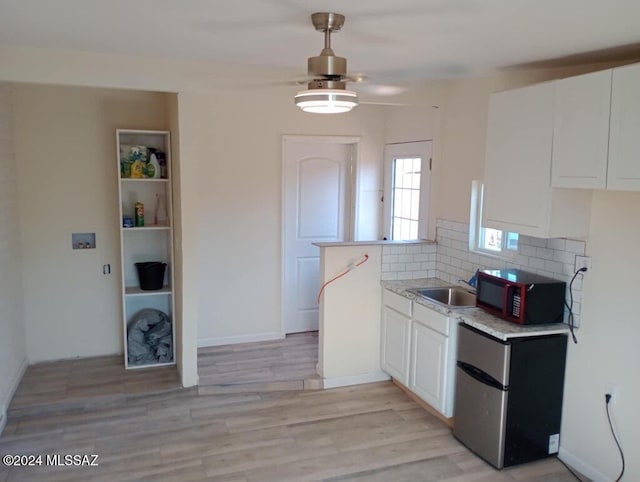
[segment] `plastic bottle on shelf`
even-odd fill
[[[160,166],[160,177],[164,179],[168,179],[168,172],[167,168],[166,155],[164,152],[160,151],[156,151],[155,153],[157,159]]]
[[[131,178],[135,178],[139,179],[144,177],[144,173],[143,172],[144,166],[142,161],[138,159],[134,161],[131,165]]]
[[[153,178],[160,178],[161,171],[159,162],[155,153],[151,153],[149,161],[147,167],[148,176],[146,177]]]
[[[156,225],[166,225],[168,220],[168,216],[164,196],[161,194],[156,193],[156,199],[155,222]]]
[[[144,204],[140,202],[137,202],[134,207],[135,207],[135,217],[134,215],[135,223],[135,227],[143,227],[144,225]]]

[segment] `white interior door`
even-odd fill
[[[319,248],[311,244],[316,242],[344,241],[349,237],[351,205],[351,168],[355,144],[344,139],[326,139],[286,136],[283,141],[283,321],[285,334],[318,330],[318,312],[317,295],[319,288]]]

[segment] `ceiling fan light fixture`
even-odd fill
[[[354,107],[358,105],[358,97],[356,92],[342,89],[312,89],[298,92],[294,99],[296,105],[306,112],[326,114],[331,114],[348,112]]]

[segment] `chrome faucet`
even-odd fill
[[[473,290],[474,294],[476,290],[476,286],[470,282],[462,279],[457,279],[458,283],[467,285],[469,287]]]
[[[470,287],[474,292],[476,291],[477,281],[477,272],[478,274],[477,270],[472,277],[467,281],[462,279],[458,279],[458,283],[464,284]]]

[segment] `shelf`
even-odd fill
[[[161,363],[152,363],[148,364],[134,365],[128,364],[127,367],[129,369],[139,369],[156,367],[171,366],[176,365],[176,361],[171,361],[173,362]]]
[[[120,178],[121,183],[122,182],[167,182],[170,180],[167,178]]]
[[[162,230],[168,230],[172,227],[169,225],[145,225],[147,226],[137,227],[122,227],[123,232],[124,231],[137,231]]]
[[[176,331],[173,317],[175,313],[175,297],[173,291],[173,242],[171,152],[169,131],[125,130],[119,128],[116,132],[116,173],[119,199],[121,274],[122,316],[125,368],[130,369],[143,369],[176,365]],[[171,324],[170,344],[168,335],[162,337],[163,350],[167,351],[166,356],[159,357],[156,348],[155,333],[142,332],[140,325],[136,329],[136,350],[129,345],[129,323],[134,320],[147,322],[135,317],[144,310],[151,310],[165,314]],[[158,173],[167,177],[124,177],[122,159],[132,160],[136,145],[151,162],[150,148],[163,153],[166,164]],[[136,263],[145,261],[166,263],[162,288],[157,290],[141,290],[138,282],[140,278]],[[139,208],[139,204],[143,205],[144,226],[133,226]],[[129,363],[130,353],[133,358],[145,358],[145,362],[138,364]],[[159,313],[155,313],[149,323],[159,321]],[[128,226],[123,226],[125,218]]]
[[[125,296],[144,296],[163,295],[172,294],[172,290],[170,286],[165,286],[159,290],[143,290],[136,286],[126,286],[125,289]]]

